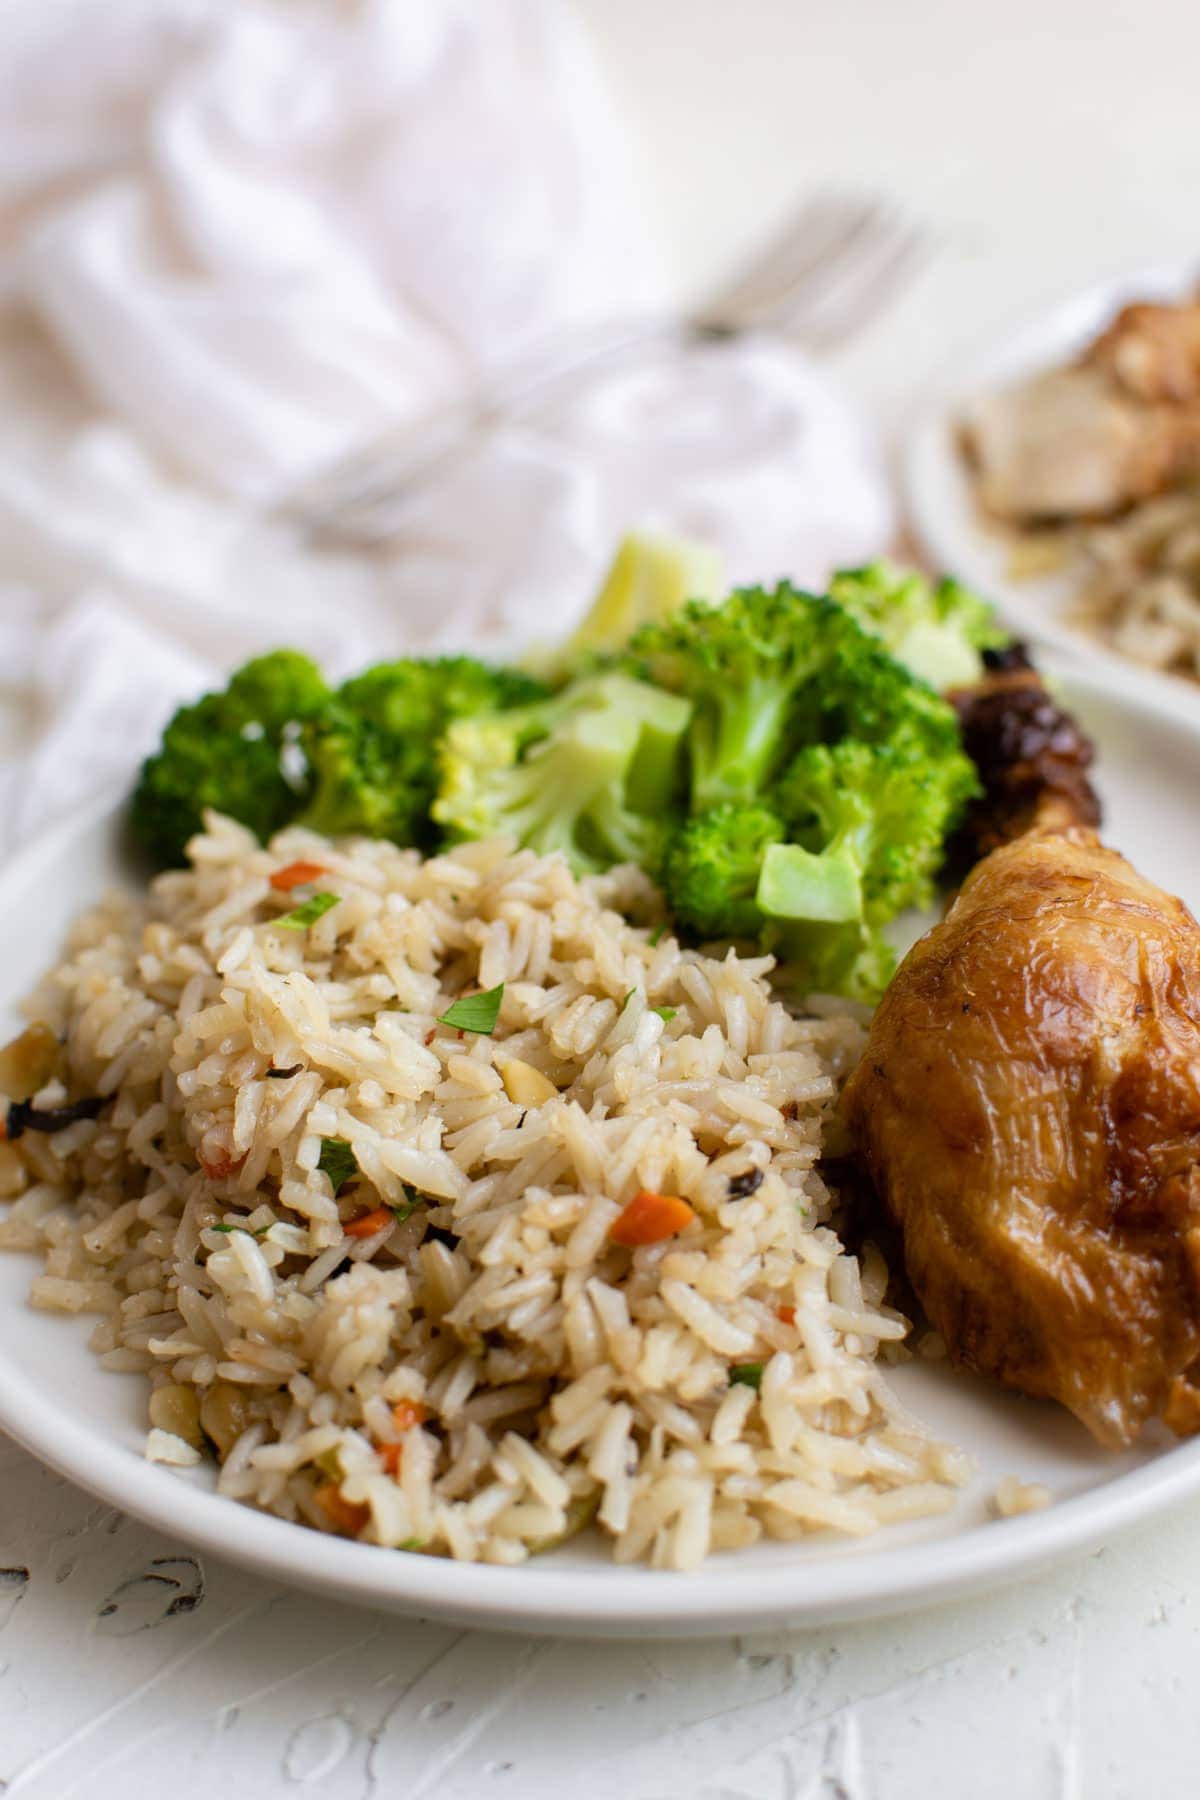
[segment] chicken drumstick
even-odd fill
[[[851,1131],[880,1196],[902,1231],[906,1265],[915,1290],[955,1360],[1027,1393],[1061,1400],[1106,1446],[1124,1446],[1155,1415],[1179,1432],[1200,1429],[1200,1083],[1200,929],[1185,906],[1146,880],[1087,828],[1034,829],[993,851],[970,875],[948,916],[910,952],[883,999],[844,1102]]]

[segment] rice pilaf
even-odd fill
[[[112,1103],[50,1135],[28,1131],[8,1151],[9,1208],[0,1245],[45,1252],[31,1298],[42,1308],[101,1314],[91,1341],[106,1366],[150,1377],[149,1453],[181,1464],[215,1448],[221,1492],[276,1514],[385,1545],[513,1564],[597,1520],[619,1560],[690,1569],[710,1551],[827,1528],[854,1534],[950,1507],[966,1459],[923,1434],[892,1397],[878,1351],[904,1338],[906,1322],[886,1304],[883,1259],[844,1251],[817,1163],[838,1089],[862,1047],[860,1014],[831,1002],[798,1019],[770,992],[770,957],[704,957],[653,926],[662,914],[654,888],[631,867],[578,882],[558,855],[540,858],[503,840],[464,845],[428,859],[380,840],[327,840],[293,827],[264,848],[240,825],[211,814],[187,870],[158,876],[144,900],[114,897],[84,917],[27,1009],[64,1036],[70,1090]],[[641,1193],[683,1201],[672,1236],[630,1248],[612,1228]],[[296,921],[299,894],[270,879],[301,862],[332,900]],[[494,1029],[463,1030],[453,1002],[502,987]],[[36,1104],[60,1103],[68,1090],[52,1082]]]

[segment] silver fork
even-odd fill
[[[590,330],[574,329],[538,346],[534,356],[509,365],[475,392],[392,429],[293,490],[278,509],[316,541],[361,548],[382,546],[402,529],[405,503],[418,487],[475,447],[481,435],[503,424],[527,419],[566,399],[607,362],[659,342],[721,339],[752,332],[773,334],[812,350],[829,351],[862,330],[896,295],[931,252],[928,234],[880,198],[830,191],[808,198],[736,274],[685,317],[657,317],[620,321]]]

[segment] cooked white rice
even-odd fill
[[[380,841],[329,842],[293,828],[264,849],[237,824],[213,816],[187,871],[160,876],[144,903],[115,897],[85,917],[27,1009],[65,1036],[70,1091],[112,1099],[100,1116],[47,1136],[28,1131],[7,1152],[11,1204],[0,1245],[45,1250],[35,1305],[101,1315],[91,1341],[109,1368],[144,1371],[150,1382],[148,1454],[185,1464],[189,1447],[216,1447],[221,1492],[288,1518],[387,1545],[513,1564],[596,1518],[619,1560],[688,1569],[712,1550],[829,1528],[851,1534],[950,1506],[964,1459],[925,1436],[894,1400],[876,1355],[907,1329],[884,1300],[884,1264],[843,1250],[817,1164],[836,1091],[861,1049],[862,1023],[841,1006],[796,1019],[769,992],[770,958],[707,958],[652,930],[659,901],[636,870],[577,883],[559,857],[538,858],[501,841],[464,846],[429,861]],[[612,1223],[641,1189],[684,1197],[696,1216],[676,1237],[632,1251],[610,1241]],[[317,863],[340,902],[304,932],[273,924],[304,896],[273,890],[268,877],[296,859]],[[494,1035],[468,1035],[437,1022],[457,995],[506,984]],[[327,1137],[348,1140],[361,1173],[336,1197],[317,1161]],[[343,1230],[380,1206],[395,1210],[367,1237]]]

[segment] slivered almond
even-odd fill
[[[546,1075],[525,1061],[513,1058],[506,1061],[500,1071],[505,1090],[510,1100],[516,1104],[528,1107],[539,1105],[556,1096],[558,1091]]]

